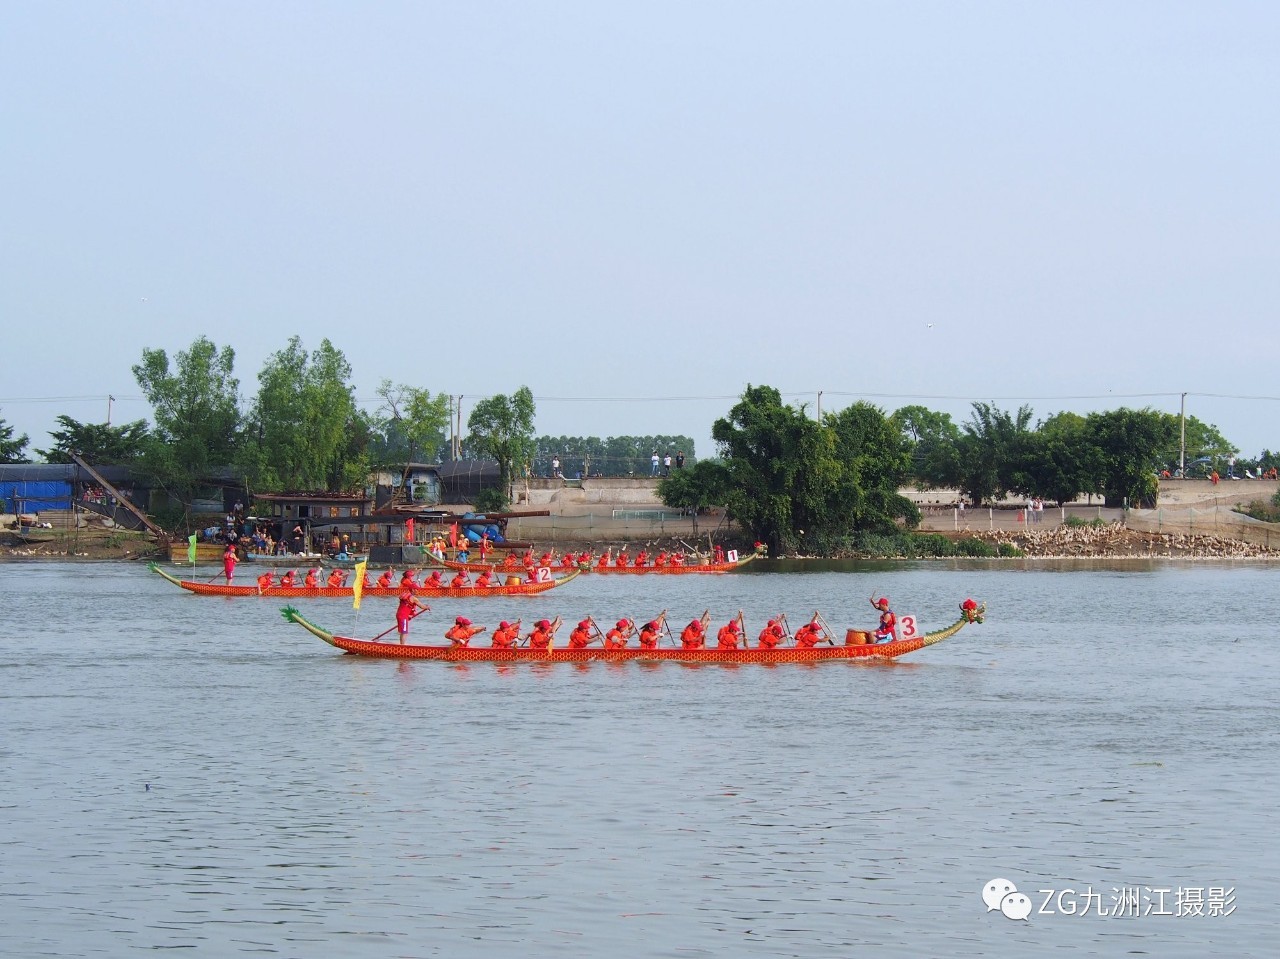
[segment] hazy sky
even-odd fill
[[[0,314],[3,332],[0,416],[41,448],[62,412],[84,422],[122,422],[151,416],[131,371],[146,346],[175,354],[201,335],[235,350],[242,392],[250,398],[265,360],[297,333],[309,351],[328,338],[352,363],[358,398],[372,409],[382,378],[468,398],[530,386],[538,402],[537,432],[550,435],[689,434],[708,455],[710,426],[751,382],[831,411],[865,397],[888,411],[916,402],[966,420],[972,400],[1047,414],[1131,406],[1188,412],[1216,425],[1248,455],[1280,447],[1280,393],[1275,312],[1280,299],[1280,55],[1280,3],[835,2],[183,3],[167,2],[7,4],[0,39]]]

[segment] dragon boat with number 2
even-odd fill
[[[198,595],[272,597],[289,599],[318,597],[353,598],[354,586],[335,587],[324,585],[309,587],[304,585],[260,587],[256,584],[229,584],[221,582],[182,580],[162,570],[152,562],[148,567],[171,583]],[[576,570],[559,577],[552,577],[546,580],[485,586],[457,587],[446,586],[436,587],[417,585],[413,590],[415,597],[426,598],[444,597],[478,599],[487,597],[533,595],[545,592],[567,583],[579,574]],[[362,590],[362,597],[399,597],[402,587],[396,585],[388,587],[369,586]]]
[[[377,658],[423,660],[457,663],[495,662],[576,663],[642,661],[671,661],[688,664],[811,664],[842,661],[875,661],[890,660],[940,642],[958,633],[966,624],[983,622],[986,606],[962,607],[960,619],[945,628],[908,639],[878,644],[868,641],[869,632],[853,629],[848,631],[845,644],[808,647],[748,648],[727,649],[715,648],[688,649],[675,647],[642,648],[634,645],[619,649],[554,647],[548,648],[403,644],[338,636],[309,621],[294,607],[283,607],[282,615],[330,645],[352,655]]]

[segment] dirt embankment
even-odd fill
[[[1028,557],[1057,558],[1216,558],[1225,559],[1280,558],[1276,551],[1265,547],[1211,535],[1199,535],[1141,532],[1127,528],[1117,521],[1103,525],[1066,525],[1021,531],[994,530],[970,532],[965,534],[993,544],[1009,543]]]

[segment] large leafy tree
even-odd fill
[[[1102,460],[1085,418],[1075,413],[1066,412],[1053,415],[1040,424],[1025,464],[1030,480],[1028,492],[1061,503],[1075,499],[1080,493],[1101,493]]]
[[[143,465],[155,482],[183,500],[189,500],[195,490],[216,469],[233,464],[240,439],[239,384],[234,375],[234,351],[229,347],[218,349],[207,337],[198,337],[187,350],[177,352],[173,369],[164,349],[143,349],[142,362],[131,369],[153,411],[154,427]]]
[[[1107,506],[1129,506],[1154,505],[1158,494],[1158,473],[1170,444],[1177,442],[1177,420],[1170,415],[1149,409],[1136,410],[1122,409],[1092,414],[1087,417],[1087,427],[1100,456],[1101,478],[1100,487]]]
[[[343,354],[326,338],[316,350],[308,354],[299,336],[293,336],[286,347],[269,357],[258,375],[259,389],[250,414],[252,448],[245,459],[256,488],[298,491],[319,489],[345,491],[362,485],[369,466],[359,443],[353,443],[353,435],[368,434],[361,427],[361,415],[356,407],[350,365]]]
[[[419,461],[430,461],[438,458],[446,440],[445,433],[450,417],[449,395],[443,393],[433,396],[429,391],[384,379],[376,391],[382,402],[375,422],[385,440],[385,444],[379,452],[384,457],[383,462],[403,462],[402,489],[407,493],[410,464]]]
[[[56,418],[63,428],[49,432],[54,442],[52,449],[38,451],[49,463],[71,463],[70,453],[76,453],[92,465],[127,465],[140,461],[146,452],[149,433],[147,422],[140,420],[115,427],[108,424],[83,424],[66,415],[61,415]]]
[[[824,424],[834,433],[836,461],[839,465],[839,474],[833,487],[830,508],[836,525],[859,531],[890,532],[896,528],[900,520],[913,527],[919,524],[919,509],[899,492],[912,474],[912,451],[898,423],[873,404],[859,402],[824,418]]]
[[[911,458],[911,472],[917,484],[922,487],[946,486],[958,472],[957,450],[961,433],[949,414],[933,411],[917,404],[900,408],[889,419],[901,431]]]
[[[28,436],[24,434],[14,437],[15,428],[4,420],[0,418],[0,463],[13,464],[24,462],[23,452],[28,443]]]
[[[973,403],[971,418],[965,423],[957,444],[956,473],[948,480],[976,504],[1001,499],[1007,492],[1028,492],[1031,481],[1027,466],[1034,453],[1032,448],[1033,436],[1030,426],[1033,411],[1025,405],[1013,414],[986,403]]]
[[[522,386],[510,396],[500,394],[478,401],[468,418],[467,447],[478,456],[491,457],[497,461],[500,473],[500,491],[507,498],[516,469],[532,458],[534,448],[534,422],[536,407],[532,393],[527,386]]]
[[[835,456],[835,435],[808,416],[803,408],[784,404],[775,387],[749,385],[727,417],[716,420],[711,431],[727,473],[725,505],[736,519],[775,555],[798,546],[805,535],[816,537],[829,528],[833,517],[830,490],[842,472]]]

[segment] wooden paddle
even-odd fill
[[[779,621],[783,625],[784,631],[784,642],[789,642],[794,646],[794,637],[785,613],[779,616]]]
[[[743,612],[740,608],[737,615],[737,619],[739,626],[739,631],[744,649],[747,645],[747,638],[745,626],[745,622],[743,616]]]
[[[589,615],[587,619],[591,626],[595,630],[596,636],[592,638],[591,642],[595,642],[597,638],[601,641],[603,646],[605,638],[604,632],[603,631],[595,620],[593,616]]]
[[[828,624],[818,611],[815,611],[815,617],[824,630],[828,644],[834,646],[834,641],[832,632]]]

